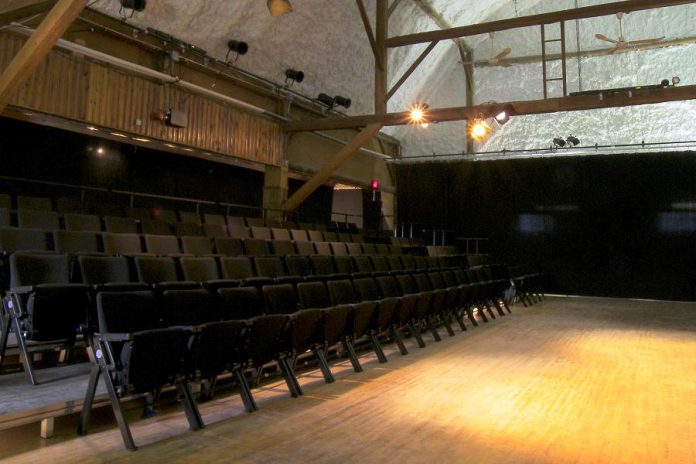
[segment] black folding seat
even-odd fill
[[[349,242],[351,242],[352,239],[350,233],[346,232],[338,232],[337,235],[338,241],[346,243]]]
[[[312,271],[311,267],[310,262],[307,256],[297,255],[289,255],[285,257],[285,261],[286,267],[288,271],[288,275],[297,276],[306,279],[312,275]]]
[[[377,307],[377,302],[373,301],[365,301],[361,302],[350,280],[332,280],[326,282],[331,300],[333,306],[344,305],[350,305],[353,309],[352,326],[349,322],[350,332],[350,339],[354,341],[362,337],[370,334],[370,326],[375,314]],[[386,358],[376,337],[370,337],[371,344],[380,363],[387,362]],[[351,354],[351,359],[355,371],[359,373],[362,369],[357,358],[353,359]]]
[[[467,330],[462,317],[465,313],[475,327],[479,324],[473,316],[468,300],[469,289],[468,285],[460,285],[454,275],[453,271],[449,270],[444,270],[439,273],[441,280],[433,279],[433,285],[438,289],[442,285],[449,290],[448,300],[447,305],[453,313],[462,330]]]
[[[221,257],[220,262],[223,278],[238,281],[242,285],[252,285],[260,288],[261,286],[273,283],[273,279],[266,277],[260,277],[255,274],[252,263],[250,258],[245,256],[236,256],[234,257]]]
[[[104,223],[106,232],[114,233],[119,234],[138,234],[138,226],[136,220],[132,218],[126,217],[108,216],[104,216]]]
[[[348,256],[333,256],[334,264],[337,274],[341,274],[345,275],[354,276],[357,270],[355,269],[352,257]]]
[[[214,250],[212,241],[208,237],[198,236],[182,236],[181,240],[184,253],[191,254],[197,256],[204,256],[213,254]]]
[[[372,262],[368,256],[361,255],[359,256],[353,256],[352,258],[355,271],[353,275],[356,276],[362,276],[366,277],[375,275],[374,269],[372,266]]]
[[[390,275],[378,276],[375,280],[379,288],[381,298],[395,298],[400,302],[394,320],[395,326],[400,329],[404,328],[408,328],[409,332],[416,340],[419,347],[424,348],[425,344],[420,333],[420,326],[416,318],[416,307],[419,298],[417,294],[404,294],[399,285],[395,277]]]
[[[345,246],[347,250],[348,255],[355,256],[363,255],[362,254],[362,248],[360,244],[358,243],[346,243]]]
[[[378,255],[389,255],[390,253],[389,246],[385,244],[379,243],[380,244],[375,244],[375,254]]]
[[[497,283],[489,279],[485,272],[483,267],[480,266],[475,268],[470,268],[465,271],[470,281],[474,282],[478,282],[480,286],[479,301],[484,305],[491,316],[495,317],[492,311],[491,302],[493,305],[501,316],[506,315],[499,306],[496,300],[497,298]]]
[[[430,330],[435,341],[442,341],[436,328],[432,323],[431,318],[431,305],[433,294],[432,292],[420,292],[416,283],[411,274],[400,274],[395,276],[403,294],[408,294],[417,295],[418,298],[415,306],[414,317],[417,329],[425,328]]]
[[[313,223],[313,228],[322,232],[328,231],[327,230],[327,225],[324,223],[315,223],[314,225]]]
[[[328,279],[344,278],[348,278],[349,274],[337,274],[333,260],[331,256],[318,255],[314,255],[309,257],[313,272],[312,276],[322,276]]]
[[[351,240],[354,244],[355,243],[361,244],[365,242],[365,237],[361,234],[355,234],[351,233]]]
[[[178,216],[179,222],[183,224],[193,224],[201,227],[202,222],[201,221],[201,217],[199,213],[194,211],[179,211]]]
[[[487,281],[489,285],[489,299],[494,305],[501,315],[505,315],[504,308],[509,312],[511,312],[505,300],[505,293],[509,287],[509,278],[499,275],[499,266],[494,264],[483,266],[476,271],[479,276]]]
[[[177,216],[176,211],[172,210],[157,208],[153,208],[151,212],[153,219],[170,224],[176,223],[178,220]]]
[[[203,231],[205,236],[213,238],[220,238],[228,236],[227,226],[223,224],[203,224]]]
[[[202,282],[220,280],[220,274],[218,264],[214,257],[181,257],[179,261],[182,272],[183,279],[187,281]]]
[[[283,262],[279,256],[263,256],[261,257],[255,257],[254,260],[257,276],[262,277],[272,278],[275,283],[296,283],[305,279],[301,276],[297,275],[289,275],[284,268]]]
[[[159,297],[159,315],[165,327],[178,326],[197,326],[202,324],[221,320],[212,296],[208,290],[199,288],[195,289],[165,289]]]
[[[390,269],[389,264],[386,257],[382,255],[374,255],[369,257],[373,268],[376,275],[386,275],[391,273]]]
[[[270,244],[273,254],[277,256],[282,256],[291,255],[296,253],[294,245],[292,241],[288,240],[274,240],[276,239],[270,241]]]
[[[316,253],[319,255],[329,256],[333,254],[329,243],[327,242],[314,242],[314,246],[316,250]]]
[[[224,215],[208,213],[204,213],[203,217],[204,219],[204,224],[225,225],[226,223]]]
[[[415,274],[414,277],[420,291],[430,291],[434,292],[433,299],[431,305],[435,319],[441,323],[445,328],[450,336],[454,336],[454,332],[452,328],[452,318],[457,319],[462,328],[463,322],[456,317],[456,307],[458,295],[458,290],[448,288],[439,272],[433,271],[427,273]]]
[[[295,245],[297,254],[307,256],[316,254],[316,250],[313,242],[305,241],[295,241]]]
[[[87,285],[70,283],[70,269],[68,256],[61,254],[14,252],[9,259],[11,277],[10,288],[3,302],[0,342],[0,370],[5,357],[10,328],[15,334],[25,372],[29,381],[34,385],[38,383],[33,367],[28,341],[37,342],[61,341],[64,346],[69,349],[73,347],[80,328],[86,324],[88,305],[88,289]],[[39,344],[31,347],[37,349],[47,349]]]
[[[316,357],[321,370],[327,383],[333,382],[334,380],[325,357],[325,349],[323,333],[323,321],[324,315],[321,309],[315,308],[301,309],[297,293],[294,287],[290,284],[263,286],[263,292],[266,306],[271,314],[286,314],[290,316],[290,323],[286,334],[288,345],[291,350],[291,358],[286,360],[288,378],[295,383],[298,395],[303,393],[293,371],[290,359],[296,361],[299,356],[306,352],[311,351]]]
[[[390,249],[390,254],[393,255],[402,255],[403,253],[402,247],[398,246],[391,246]]]
[[[97,201],[93,201],[94,205],[95,213],[99,215],[104,217],[108,216],[113,217],[119,217],[123,215],[123,209],[120,205],[107,202],[103,202],[98,199],[94,199]]]
[[[317,230],[307,230],[308,238],[309,236],[309,241],[316,242],[323,242],[324,240],[322,232]]]
[[[126,216],[134,219],[143,220],[150,220],[150,212],[147,208],[141,207],[126,207],[125,210]]]
[[[112,255],[135,255],[142,254],[141,238],[139,235],[130,233],[113,233],[105,232],[101,234],[105,253]]]
[[[98,216],[89,214],[67,213],[64,216],[64,220],[65,230],[72,231],[76,231],[101,232],[101,222]]]
[[[171,225],[174,233],[177,237],[189,236],[194,237],[198,237],[206,235],[203,232],[200,224],[193,223],[189,222],[180,222]]]
[[[160,220],[146,219],[141,219],[140,222],[141,227],[141,231],[143,234],[156,235],[174,235],[171,228],[170,224],[166,222]]]
[[[12,225],[12,220],[11,209],[9,208],[0,207],[0,227],[4,228],[7,227],[11,227]]]
[[[428,268],[431,270],[437,270],[441,268],[441,262],[440,262],[438,257],[434,256],[426,256],[425,258],[428,264]]]
[[[248,227],[265,227],[265,222],[263,218],[264,217],[245,217],[245,222]]]
[[[190,429],[195,430],[205,427],[191,393],[184,371],[184,363],[191,334],[183,327],[160,328],[158,306],[153,293],[148,291],[134,292],[100,292],[97,297],[99,328],[95,337],[97,344],[94,350],[97,365],[92,369],[78,426],[78,434],[85,435],[99,378],[103,377],[107,392],[126,448],[130,450],[137,449],[120,403],[120,398],[128,394],[148,393],[147,411],[151,411],[154,395],[163,387],[172,384],[176,386],[179,397],[183,404]]]
[[[55,199],[55,210],[60,213],[66,213],[89,214],[91,213],[90,205],[81,201],[81,199],[77,197],[64,196],[60,196]]]
[[[80,273],[84,283],[98,290],[110,290],[119,289],[134,290],[147,289],[147,285],[137,282],[131,278],[131,272],[128,259],[120,256],[107,256],[83,255],[77,258],[80,269]]]
[[[400,273],[404,271],[403,263],[402,262],[400,256],[396,256],[390,255],[385,257],[387,258],[386,259],[393,274],[394,273]]]
[[[250,238],[243,241],[244,244],[245,254],[251,256],[262,256],[271,254],[269,245],[267,240],[263,239],[258,239]]]
[[[170,235],[144,235],[146,252],[158,256],[177,255],[181,254],[181,251],[177,237]]]
[[[220,288],[216,290],[216,303],[217,313],[222,320],[238,320],[249,319],[265,314],[265,305],[259,288],[250,286],[244,287],[234,287]]]
[[[331,242],[329,243],[331,250],[332,254],[335,256],[348,256],[348,252],[346,246],[346,244],[342,242]]]
[[[224,237],[216,237],[213,239],[215,247],[215,250],[218,255],[227,256],[239,256],[244,255],[243,243],[241,239]]]
[[[229,227],[247,227],[246,221],[245,221],[243,217],[239,216],[227,216],[227,218],[223,218],[223,222],[226,219],[228,228]],[[204,222],[208,222],[207,220]]]
[[[366,255],[370,256],[375,255],[377,254],[375,245],[371,243],[362,243],[361,245],[363,254]]]
[[[493,319],[495,316],[489,308],[482,304],[483,284],[479,283],[475,277],[471,278],[465,270],[459,269],[452,272],[460,285],[466,285],[468,290],[466,303],[473,315],[474,314],[478,314],[484,322],[488,322],[488,319],[485,314],[485,310],[488,310],[489,314]]]
[[[17,214],[18,226],[21,228],[38,229],[51,230],[56,230],[60,229],[60,222],[58,213],[52,211],[48,211],[27,209],[18,209]]]
[[[277,227],[273,227],[269,230],[271,230],[272,239],[275,240],[283,240],[288,241],[292,240],[289,230],[284,228]]]
[[[20,195],[16,197],[18,210],[23,209],[29,209],[36,210],[49,211],[53,210],[51,198]]]
[[[395,325],[395,317],[397,313],[399,302],[398,298],[393,297],[389,298],[381,298],[374,278],[371,277],[367,278],[360,278],[352,280],[354,287],[361,301],[377,301],[377,307],[370,328],[370,337],[377,339],[372,342],[379,344],[378,336],[383,335],[389,335],[393,337],[402,355],[408,354],[399,329]]]
[[[415,261],[416,270],[421,272],[428,271],[430,268],[429,264],[426,258],[427,257],[415,255],[417,256],[412,256],[414,263]]]
[[[515,294],[523,304],[525,307],[531,305],[535,302],[531,283],[533,279],[532,275],[527,273],[525,267],[521,265],[511,266],[509,269],[510,280],[514,286]]]
[[[417,268],[416,263],[413,256],[411,255],[403,255],[401,257],[400,256],[404,271],[411,272],[416,272]]]
[[[251,232],[251,237],[256,239],[271,240],[271,229],[263,226],[250,226]]]
[[[198,287],[197,282],[179,280],[175,259],[171,257],[161,257],[139,256],[134,259],[138,279],[141,283],[145,283],[153,286],[160,292],[169,289],[179,289],[194,288]]]
[[[82,231],[71,231],[57,230],[53,232],[55,248],[58,253],[65,253],[73,255],[84,254],[95,254],[99,253],[98,235],[94,232]]]
[[[338,242],[338,237],[336,233],[332,232],[324,232],[322,233],[323,239],[323,241],[328,242]]]
[[[305,242],[309,241],[308,235],[306,230],[296,229],[291,229],[290,232],[291,239],[295,241],[296,242]]]
[[[306,231],[310,230],[314,228],[314,224],[309,222],[298,222],[298,225],[299,229],[306,230]]]

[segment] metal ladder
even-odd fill
[[[546,28],[547,24],[542,24],[541,27],[542,64],[544,100],[548,98],[548,82],[562,81],[563,97],[567,96],[567,82],[566,59],[565,36],[565,21],[560,21],[560,38],[556,39],[546,39]],[[562,77],[558,78],[549,78],[547,74],[547,64],[550,62],[557,61],[560,60],[562,64]],[[547,44],[559,42],[561,47],[560,57],[549,57],[547,54]]]

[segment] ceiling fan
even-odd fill
[[[472,61],[462,62],[463,65],[468,65],[487,64],[493,66],[509,67],[513,64],[503,60],[512,52],[512,48],[506,48],[500,52],[487,60]],[[494,33],[490,33],[491,43],[491,48],[493,47]]]
[[[655,44],[661,42],[666,37],[629,41],[625,40],[623,32],[623,22],[624,13],[619,11],[616,15],[619,21],[619,36],[618,40],[612,39],[602,34],[596,34],[595,37],[600,40],[614,44],[614,48],[608,53],[612,54],[620,50],[629,48],[633,46],[642,45]]]

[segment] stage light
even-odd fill
[[[130,9],[139,12],[143,11],[146,7],[146,0],[120,0],[122,8]]]
[[[672,79],[672,84],[676,86],[676,85],[680,83],[681,80],[680,79],[678,76],[674,76]]]
[[[320,93],[316,99],[318,101],[332,109],[335,104],[335,99],[327,94],[323,93]]]
[[[563,139],[559,137],[555,138],[552,140],[554,147],[563,147],[566,145],[566,141]]]
[[[566,140],[567,144],[571,146],[576,146],[580,144],[580,140],[576,137],[572,135],[569,135]]]
[[[479,142],[486,139],[488,136],[491,128],[484,120],[480,119],[475,119],[469,128],[469,133],[470,137]]]
[[[100,156],[104,155],[105,151],[104,148],[100,147],[98,147],[96,151],[97,155]]]
[[[428,104],[424,103],[417,103],[412,105],[409,111],[409,117],[410,123],[414,124],[418,124],[422,126],[427,123],[427,109],[429,108]]]
[[[342,106],[347,109],[350,107],[352,102],[350,98],[345,97],[338,95],[334,97],[334,103],[339,106]]]
[[[502,126],[508,122],[510,118],[510,114],[506,111],[500,111],[494,118],[496,122],[499,126]]]
[[[286,81],[286,85],[290,86],[295,82],[300,83],[304,80],[304,72],[290,68],[285,71]]]
[[[267,6],[269,11],[272,16],[280,16],[287,13],[294,11],[291,4],[288,0],[267,0]]]
[[[247,53],[248,49],[248,44],[243,41],[233,40],[229,40],[227,44],[229,52],[233,52],[239,55],[243,55]]]

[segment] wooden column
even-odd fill
[[[388,78],[388,54],[386,46],[386,41],[388,34],[388,0],[376,0],[376,29],[375,40],[376,44],[375,71],[375,114],[386,114],[387,110]]]
[[[48,54],[56,42],[64,33],[86,6],[87,0],[59,0],[30,38],[10,63],[0,78],[0,113],[3,111],[15,93],[25,82]]]
[[[283,204],[287,198],[288,184],[288,165],[276,166],[269,165],[265,167],[264,176],[263,205],[266,219],[283,221]]]
[[[339,151],[337,155],[309,180],[283,204],[282,209],[287,213],[294,211],[308,196],[329,179],[336,170],[358,152],[372,137],[378,133],[382,126],[379,122],[374,124],[370,124],[359,132],[348,144]]]

